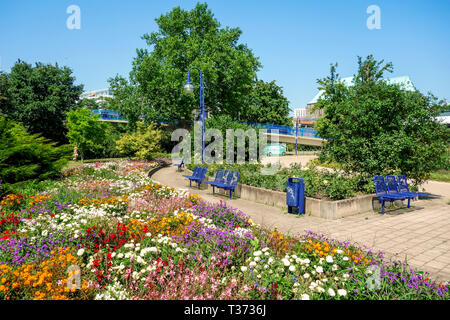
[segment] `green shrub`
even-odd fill
[[[28,134],[24,127],[20,124],[10,121],[0,117],[0,139],[2,142],[0,145],[0,179],[4,185],[11,184],[34,179],[39,180],[54,178],[60,176],[62,167],[66,164],[71,153],[70,146],[64,145],[57,147],[55,143],[36,134],[32,135]]]
[[[157,152],[161,152],[162,130],[155,128],[152,124],[146,127],[144,123],[138,123],[136,132],[123,134],[116,144],[116,148],[122,155],[127,156],[137,157],[143,159],[151,158],[153,153]]]

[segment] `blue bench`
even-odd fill
[[[386,182],[389,195],[390,194],[402,195],[403,196],[407,199],[408,199],[408,208],[410,208],[410,200],[415,198],[419,196],[417,193],[410,192],[407,183],[405,175],[401,175],[396,178],[395,176],[391,175],[387,175],[386,178]]]
[[[389,191],[386,185],[385,178],[382,176],[374,176],[373,179],[374,184],[376,193],[382,205],[382,214],[384,214],[385,202],[387,201],[392,202],[398,200],[403,200],[407,198],[404,194],[401,194],[397,192],[394,192],[394,190]]]
[[[208,184],[209,184],[213,186],[216,183],[224,183],[225,181],[223,177],[224,177],[224,170],[222,169],[218,169],[216,173],[216,175],[214,181],[206,181],[203,183]]]
[[[417,197],[419,197],[420,194],[418,193],[410,192],[407,182],[406,176],[404,175],[398,175],[397,178],[398,185],[398,189],[399,193],[405,194],[410,196],[414,198]]]
[[[231,199],[232,195],[232,192],[234,192],[238,182],[240,174],[238,171],[231,172],[230,170],[225,170],[219,169],[217,173],[216,172],[216,177],[214,181],[207,181],[204,183],[210,184],[213,188],[213,195],[216,187],[219,188],[230,191],[229,196],[230,200]]]
[[[192,181],[193,181],[197,182],[198,186],[198,189],[200,189],[200,185],[204,179],[206,174],[207,170],[206,168],[199,167],[195,167],[192,175],[191,176],[187,175],[182,175],[190,180],[190,187],[192,187]]]
[[[176,170],[180,171],[182,166],[183,168],[184,166],[184,159],[182,159],[180,163],[176,164],[173,165],[178,167],[178,169]]]

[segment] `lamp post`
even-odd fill
[[[204,164],[205,160],[205,119],[204,98],[204,79],[202,71],[199,68],[195,67],[191,67],[188,72],[187,78],[187,82],[184,84],[183,88],[185,92],[189,94],[193,93],[195,87],[192,83],[190,79],[190,72],[192,69],[196,69],[199,71],[200,75],[200,105],[202,112],[202,161]]]
[[[296,148],[295,153],[297,156],[298,144],[298,130],[299,120],[297,117],[296,122],[296,137],[295,150]]]

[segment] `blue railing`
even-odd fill
[[[93,114],[97,114],[100,115],[100,119],[105,120],[123,121],[127,121],[126,119],[121,117],[119,111],[110,110],[102,109],[90,109]]]
[[[278,134],[291,135],[295,136],[296,134],[296,127],[287,126],[263,123],[247,122],[242,122],[242,121],[239,123],[245,123],[248,125],[264,128],[266,128],[268,133],[272,133],[273,131],[275,134],[275,130],[278,130]],[[322,138],[317,135],[317,133],[316,129],[312,128],[303,128],[299,127],[298,130],[297,136],[302,137],[308,137],[322,139]]]
[[[296,136],[296,127],[263,123],[248,122],[238,121],[241,123],[245,123],[248,125],[267,129],[267,133],[275,133],[277,129],[279,134],[289,135]],[[128,121],[124,118],[122,118],[119,111],[108,110],[104,109],[90,109],[93,114],[100,114],[100,119],[104,120],[123,121]],[[303,128],[299,127],[298,130],[297,136],[301,137],[322,138],[317,135],[317,131],[313,128]]]

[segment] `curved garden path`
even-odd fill
[[[421,200],[413,202],[410,209],[388,210],[384,216],[378,213],[370,212],[335,220],[326,220],[316,217],[287,214],[287,210],[242,199],[230,199],[225,196],[214,194],[206,189],[197,190],[197,186],[189,188],[189,181],[182,176],[183,172],[177,172],[177,167],[171,166],[160,170],[153,175],[152,179],[162,184],[181,189],[185,189],[194,194],[196,193],[209,202],[217,202],[222,201],[233,207],[241,210],[252,218],[254,222],[270,229],[277,227],[280,232],[293,235],[301,235],[307,230],[324,234],[329,237],[342,241],[348,241],[369,247],[374,250],[380,250],[384,252],[386,257],[405,260],[411,265],[429,273],[435,279],[441,281],[450,281],[450,206],[448,202],[450,198],[450,184],[441,183],[428,185],[429,193],[433,187],[439,196],[435,199]]]

